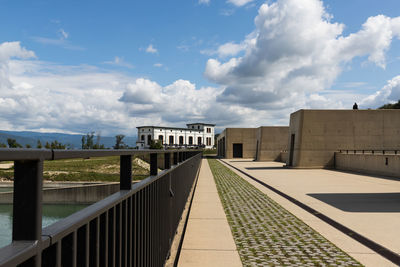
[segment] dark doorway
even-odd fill
[[[179,145],[183,145],[184,144],[184,140],[183,136],[179,136]]]
[[[198,137],[198,144],[199,146],[202,145],[202,138],[200,137]]]
[[[239,143],[241,144],[233,144],[233,158],[242,158],[243,156],[243,144]]]
[[[151,143],[151,139],[152,141],[151,135],[148,135],[148,137],[147,144],[150,145]]]
[[[191,135],[189,138],[189,145],[193,145],[193,138]]]
[[[163,143],[163,135],[159,135],[158,139],[161,143],[162,145]]]
[[[290,147],[289,160],[289,166],[293,166],[293,156],[294,152],[295,138],[295,134],[292,134],[291,137]]]
[[[173,145],[174,143],[174,137],[173,136],[169,136],[169,145]]]

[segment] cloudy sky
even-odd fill
[[[117,134],[136,135],[136,126],[145,125],[184,126],[190,122],[216,123],[219,129],[236,126],[251,127],[266,125],[287,125],[290,113],[299,109],[347,109],[357,102],[361,108],[375,108],[385,103],[396,102],[400,97],[400,0],[377,0],[282,0],[270,1],[246,0],[109,1],[0,0],[0,129],[76,133],[94,131],[111,136]]]

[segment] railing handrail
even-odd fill
[[[15,148],[0,148],[0,161],[28,160],[55,160],[64,159],[85,158],[100,157],[113,156],[136,155],[149,154],[153,153],[158,154],[180,152],[187,152],[202,151],[199,149],[148,149],[144,150],[130,149],[75,149],[70,150],[56,149],[37,149]]]
[[[67,150],[45,149],[0,149],[0,160],[15,161],[14,172],[14,179],[19,182],[14,182],[13,229],[13,240],[11,244],[0,249],[0,265],[16,265],[23,262],[36,266],[40,265],[42,257],[49,259],[61,257],[57,251],[62,244],[63,240],[73,234],[75,251],[80,228],[85,230],[89,239],[91,224],[95,223],[95,230],[99,236],[101,215],[109,216],[109,211],[113,211],[114,220],[117,220],[117,206],[125,204],[125,210],[120,206],[119,213],[120,226],[125,223],[124,229],[117,231],[127,231],[132,236],[133,229],[127,227],[129,211],[128,206],[133,204],[134,198],[152,193],[148,203],[156,203],[155,186],[159,184],[164,184],[162,197],[169,196],[177,209],[169,215],[172,228],[167,228],[166,237],[163,231],[164,238],[158,246],[163,249],[163,253],[159,253],[155,247],[144,247],[139,250],[140,260],[144,257],[148,260],[159,262],[166,254],[165,249],[169,250],[170,244],[166,238],[170,238],[169,233],[173,235],[190,187],[194,180],[193,171],[198,168],[202,150],[188,149],[160,150]],[[41,182],[43,173],[43,161],[48,160],[79,158],[102,157],[105,156],[120,156],[120,191],[43,229],[41,224],[37,225],[39,219],[41,223]],[[139,182],[132,185],[132,155],[149,154],[150,158],[150,176]],[[165,154],[164,159],[165,170],[159,172],[157,168],[157,154]],[[153,210],[148,212],[149,206],[140,206],[141,211],[151,215],[153,220],[156,216]],[[147,230],[155,226],[156,222],[146,217],[145,221]],[[154,238],[151,233],[147,232],[148,237],[138,236],[140,242],[148,242],[149,238]],[[22,202],[31,204],[20,209]],[[125,260],[132,259],[133,255],[127,256],[125,255]],[[98,236],[95,241],[94,250],[98,245]],[[25,211],[32,211],[32,215],[26,215]],[[98,250],[96,256],[99,262],[100,256]],[[132,249],[133,244],[124,244]],[[128,251],[123,252],[119,246],[120,253],[128,253]],[[46,249],[51,254],[43,254]],[[27,225],[34,225],[27,230]],[[145,249],[152,249],[142,254]],[[127,243],[126,238],[119,236]],[[149,253],[155,257],[150,259]],[[175,178],[180,177],[179,183]],[[164,185],[169,183],[169,188]],[[54,250],[54,246],[58,247]]]
[[[386,154],[392,152],[396,155],[400,155],[400,148],[395,148],[397,149],[338,149],[337,151],[338,153],[347,154],[371,154],[380,153],[385,155]]]

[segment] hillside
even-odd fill
[[[0,143],[7,144],[7,139],[10,138],[16,139],[17,142],[24,146],[28,144],[35,148],[39,139],[43,145],[47,142],[51,143],[51,142],[56,140],[64,144],[69,144],[71,148],[75,148],[77,149],[81,148],[81,141],[82,135],[71,134],[55,133],[45,133],[26,131],[0,131]],[[100,144],[104,144],[106,148],[111,148],[115,143],[115,137],[110,137],[102,136],[100,140]],[[131,147],[136,146],[136,137],[125,137],[124,142]],[[96,140],[96,136],[94,139]]]

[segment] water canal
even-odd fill
[[[77,204],[44,204],[43,209],[42,226],[43,228],[82,209],[89,205]],[[6,246],[11,243],[12,235],[12,204],[0,204],[0,247]]]

